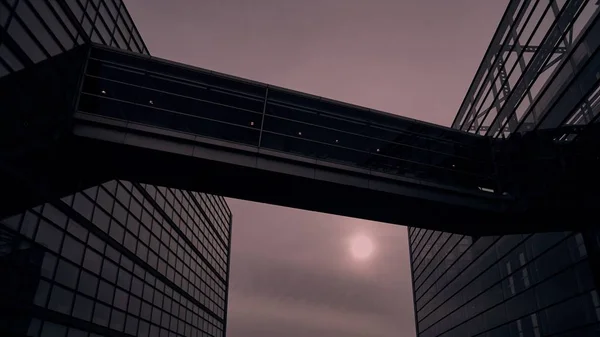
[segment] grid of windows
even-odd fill
[[[37,63],[89,41],[139,53],[148,54],[148,51],[125,6],[121,0],[0,0],[0,77]]]
[[[35,315],[29,325],[28,336],[91,336],[111,335],[116,332],[137,336],[223,336],[226,309],[228,244],[221,246],[225,259],[223,277],[216,270],[217,265],[208,263],[208,248],[200,251],[182,234],[182,228],[191,228],[199,235],[216,238],[218,225],[203,219],[205,227],[199,227],[192,217],[182,214],[204,214],[206,204],[198,202],[197,198],[209,203],[222,212],[217,217],[231,219],[229,210],[223,198],[197,193],[118,181],[110,181],[63,198],[59,201],[44,204],[2,221],[2,225],[20,234],[43,248],[45,252],[41,266],[41,275],[33,301],[35,306],[69,319],[66,325],[64,319],[49,319],[43,315]],[[159,208],[156,199],[150,197],[149,190],[157,191],[157,195],[164,193],[166,203]],[[186,207],[167,211],[169,200],[178,200]],[[224,224],[229,235],[231,221]],[[175,221],[176,217],[187,220]]]
[[[596,292],[590,264],[581,234],[577,233],[547,233],[473,238],[421,229],[409,228],[409,234],[417,327],[419,337],[450,336],[503,336],[526,337],[574,335],[595,337],[600,328],[599,317],[596,313]]]

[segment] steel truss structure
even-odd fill
[[[598,115],[600,94],[593,69],[598,32],[597,19],[599,5],[596,1],[574,0],[570,1],[514,0],[509,3],[478,70],[452,124],[453,128],[477,134],[506,139],[511,133],[573,125],[582,125],[594,122]],[[573,140],[575,135],[563,134],[557,140]]]

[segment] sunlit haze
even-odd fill
[[[354,258],[358,260],[364,260],[368,258],[372,255],[374,248],[372,240],[367,236],[360,234],[352,238],[351,243],[351,252]]]

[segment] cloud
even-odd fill
[[[282,300],[271,297],[249,295],[232,292],[232,296],[236,297],[236,305],[229,308],[229,319],[236,324],[229,327],[229,333],[247,337],[262,336],[271,336],[274,331],[286,331],[286,337],[307,336],[311,335],[335,337],[339,336],[350,337],[384,337],[393,335],[400,328],[394,324],[390,324],[390,320],[377,315],[364,312],[344,311],[322,305],[292,300]]]

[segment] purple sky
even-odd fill
[[[506,6],[506,0],[194,0],[125,0],[127,5],[152,55],[209,69],[444,125],[451,123]],[[415,336],[406,229],[402,227],[229,199],[234,216],[228,337],[330,336],[360,337]],[[353,259],[349,251],[349,240],[356,232],[371,237],[375,248],[373,254],[363,262]]]

